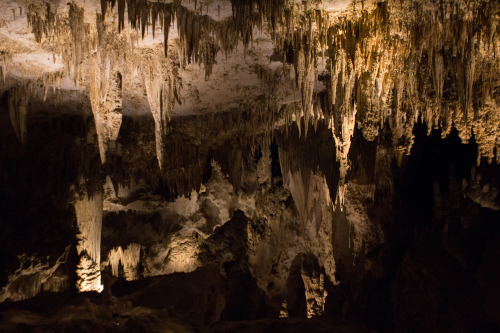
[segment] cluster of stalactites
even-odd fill
[[[65,65],[64,71],[60,71],[43,76],[44,100],[46,100],[48,89],[52,85],[54,93],[60,85],[61,78],[66,75],[72,78],[77,86],[83,81],[88,83],[92,112],[94,116],[101,160],[104,164],[106,157],[106,153],[111,143],[117,139],[122,119],[122,77],[120,71],[121,60],[120,55],[113,52],[122,41],[118,38],[113,38],[113,33],[107,33],[102,15],[96,14],[96,24],[85,23],[84,19],[85,15],[83,8],[78,6],[75,2],[69,2],[68,7],[68,14],[67,21],[63,20],[59,16],[52,13],[48,4],[46,12],[38,10],[33,6],[29,7],[28,18],[37,40],[41,39],[37,34],[45,34],[48,38],[57,37],[59,41],[56,50],[62,54]],[[62,22],[67,22],[68,29],[62,29]],[[84,63],[89,65],[90,71],[84,71]],[[37,26],[44,27],[40,32]]]
[[[57,71],[55,72],[51,72],[44,74],[42,78],[43,94],[43,101],[44,103],[47,99],[48,94],[50,90],[57,106],[60,95],[61,81],[63,75],[63,71]]]
[[[84,9],[79,7],[75,2],[69,2],[68,21],[70,36],[65,36],[69,42],[67,48],[62,51],[66,68],[70,77],[72,77],[75,83],[78,84],[84,73],[80,73],[80,65],[84,59],[86,59],[90,54],[92,49],[94,49],[95,41],[91,43],[92,38],[91,37],[92,34],[90,30],[86,25],[84,21]]]
[[[50,3],[44,1],[43,5],[34,3],[29,4],[27,10],[27,18],[28,24],[31,28],[37,42],[41,42],[43,37],[50,38],[48,39],[55,37],[60,31],[61,24],[59,17],[55,13]]]
[[[175,2],[167,3],[132,0],[118,1],[118,31],[121,32],[125,26],[124,22],[125,18],[124,12],[127,8],[129,22],[132,29],[140,30],[142,37],[150,33],[155,37],[157,25],[163,30],[164,46],[164,55],[168,57],[168,43],[169,33],[172,23],[176,22],[179,36],[179,54],[182,65],[193,62],[204,65],[207,78],[211,73],[213,65],[216,61],[216,56],[221,48],[226,55],[238,45],[238,32],[235,28],[234,20],[216,21],[206,15],[201,15],[189,10]],[[103,0],[103,13],[105,13],[108,2]]]
[[[211,73],[212,67],[216,61],[216,56],[220,49],[226,54],[234,50],[238,43],[239,31],[235,29],[235,20],[229,19],[221,21],[214,20],[207,15],[201,15],[189,10],[175,2],[171,3],[153,2],[142,0],[118,0],[118,33],[122,32],[125,27],[125,10],[128,14],[127,18],[132,30],[139,30],[143,38],[147,34],[152,33],[154,38],[157,26],[163,30],[164,38],[164,55],[168,57],[168,41],[171,24],[177,21],[177,30],[179,34],[179,47],[180,59],[183,65],[193,62],[205,66],[207,78]],[[81,62],[87,58],[96,47],[98,37],[94,30],[103,28],[106,16],[115,5],[116,1],[101,0],[101,13],[96,13],[96,23],[89,23],[84,21],[84,9],[74,2],[68,2],[68,17],[57,15],[48,3],[42,7],[30,5],[27,12],[28,21],[37,42],[41,42],[44,37],[56,45],[57,52],[62,54],[68,70],[77,84],[84,73],[78,73]]]
[[[398,162],[409,153],[413,143],[413,129],[415,122],[421,120],[428,125],[429,132],[434,128],[441,128],[444,137],[455,127],[465,142],[473,134],[479,146],[478,164],[483,156],[491,162],[495,157],[500,162],[500,118],[498,86],[500,86],[500,63],[496,55],[500,52],[497,30],[499,3],[489,1],[479,1],[465,5],[458,1],[451,1],[441,8],[424,0],[417,2],[404,1],[379,3],[373,8],[359,9],[354,5],[355,12],[342,14],[331,20],[328,13],[313,9],[301,11],[285,9],[281,11],[260,11],[273,33],[276,48],[282,51],[283,60],[294,64],[296,83],[302,98],[302,110],[307,130],[308,116],[316,114],[315,104],[321,104],[320,116],[328,119],[335,140],[340,170],[338,201],[343,206],[343,185],[350,166],[348,155],[356,125],[367,140],[374,141],[384,126],[390,126]],[[314,85],[317,74],[308,76],[310,68],[317,68],[320,56],[326,58],[327,72],[321,79],[326,87],[326,92],[318,95],[307,88]],[[246,6],[252,10],[260,8],[254,2],[249,1],[235,6]],[[234,12],[242,14],[241,8]]]
[[[496,121],[498,112],[498,91],[500,67],[496,54],[500,52],[498,27],[498,2],[485,0],[466,3],[456,0],[449,1],[440,6],[426,0],[416,1],[388,1],[368,6],[361,3],[353,4],[352,9],[336,15],[317,8],[313,2],[296,3],[292,1],[277,0],[257,1],[253,0],[233,1],[233,18],[219,22],[191,11],[176,3],[164,3],[134,0],[118,1],[119,31],[123,29],[126,9],[131,26],[145,35],[151,25],[153,35],[159,22],[165,34],[165,55],[167,50],[169,29],[172,22],[176,21],[179,34],[179,59],[182,65],[192,61],[204,64],[208,77],[218,51],[230,52],[241,38],[245,45],[251,42],[253,27],[259,27],[270,32],[277,50],[282,52],[283,60],[294,64],[297,88],[301,91],[302,104],[296,118],[303,116],[307,126],[312,115],[316,119],[324,117],[330,120],[334,133],[343,149],[338,156],[346,155],[349,149],[349,138],[352,133],[351,118],[355,120],[367,140],[375,140],[383,126],[390,126],[394,144],[400,158],[410,150],[413,140],[412,125],[420,119],[428,124],[429,129],[441,127],[443,135],[447,135],[454,126],[465,141],[474,133],[481,155],[492,161],[499,146],[500,134],[492,120]],[[57,29],[57,19],[48,9],[43,20],[38,19],[44,11],[39,9],[28,16],[36,36],[52,36]],[[326,99],[315,93],[318,60],[320,56],[326,61],[327,75],[322,75],[326,88]],[[80,11],[71,9],[73,38],[82,35],[79,21]],[[103,1],[103,13],[106,13],[108,2]],[[76,48],[72,53],[79,54]]]
[[[68,2],[68,16],[57,14],[56,9],[48,2],[43,5],[31,4],[28,6],[27,15],[28,24],[31,28],[37,42],[49,45],[52,44],[54,57],[58,54],[62,55],[65,66],[66,74],[71,77],[77,85],[85,75],[82,71],[82,63],[96,46],[96,36],[92,32],[91,25],[84,22],[84,9],[80,7],[74,2]]]
[[[297,84],[302,96],[304,119],[307,124],[310,113],[306,108],[312,108],[320,100],[321,107],[320,116],[329,119],[339,150],[337,155],[340,160],[347,157],[354,123],[358,126],[367,140],[373,141],[384,126],[390,126],[399,160],[410,151],[413,141],[413,124],[420,119],[428,125],[429,130],[440,127],[446,136],[453,127],[457,128],[462,139],[466,141],[474,134],[479,146],[480,155],[492,160],[500,143],[500,135],[498,123],[498,93],[500,65],[496,56],[500,50],[499,35],[496,31],[498,3],[489,1],[479,1],[465,5],[458,1],[452,1],[441,7],[424,1],[383,2],[372,8],[357,8],[331,19],[330,14],[317,9],[289,10],[262,12],[273,31],[276,47],[282,50],[283,59],[294,64]],[[302,59],[310,59],[316,68],[319,56],[326,58],[329,80],[323,75],[327,93],[312,97],[308,86],[313,86],[316,76],[306,79],[310,64]]]
[[[58,71],[59,72],[50,72],[42,75],[41,78],[31,80],[22,85],[16,86],[8,90],[7,106],[12,127],[16,136],[23,145],[27,138],[28,128],[28,107],[32,99],[42,98],[44,103],[50,90],[56,106],[60,97],[60,89],[62,73]],[[41,86],[43,90],[43,96],[40,96],[38,86]]]
[[[123,272],[125,276],[126,280],[130,281],[138,279],[138,271],[137,271],[140,260],[141,244],[131,243],[124,249],[120,246],[114,248],[109,252],[108,257],[108,262],[111,267],[113,276],[119,277],[119,269],[121,264],[123,268]]]

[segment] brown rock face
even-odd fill
[[[500,327],[498,240],[500,236],[500,6],[498,1],[425,0],[377,1],[284,0],[114,1],[0,1],[0,258],[0,331],[187,331],[404,331],[497,331]]]

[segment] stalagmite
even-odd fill
[[[264,144],[261,148],[262,152],[262,156],[259,160],[257,167],[257,175],[259,184],[263,184],[266,183],[271,186],[271,153],[269,148],[269,144]]]
[[[103,193],[95,193],[90,197],[86,194],[81,195],[76,201],[74,205],[77,219],[77,225],[79,232],[77,248],[77,252],[80,257],[80,261],[77,267],[77,277],[78,275],[77,287],[79,291],[102,291],[100,268],[101,234],[103,211]]]
[[[310,318],[323,315],[326,298],[328,294],[324,285],[324,274],[320,270],[319,266],[314,265],[314,261],[309,263],[307,259],[310,256],[305,256],[301,266],[301,276],[304,284],[307,307],[307,317]]]

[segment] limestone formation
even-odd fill
[[[55,0],[0,0],[0,287],[0,330],[57,331],[212,331],[385,331],[496,331],[500,324],[499,253],[500,226],[500,2],[492,0],[175,0],[92,0],[67,2]]]
[[[77,247],[77,252],[80,257],[80,262],[77,269],[78,280],[77,285],[79,291],[102,291],[100,272],[101,244],[101,235],[103,211],[103,202],[102,193],[96,193],[92,195],[83,194],[82,197],[77,199],[75,203],[75,212],[77,219],[77,225],[79,232],[79,241]]]

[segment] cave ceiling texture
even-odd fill
[[[500,4],[499,0],[84,0],[0,0],[0,332],[499,332],[500,324]]]

